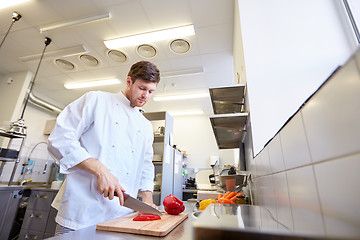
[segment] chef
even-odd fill
[[[57,118],[55,127],[48,139],[48,149],[59,165],[61,173],[68,175],[51,205],[58,211],[55,221],[57,222],[56,235],[83,228],[124,215],[128,214],[133,211],[122,206],[124,202],[123,191],[136,198],[139,193],[144,202],[154,206],[152,197],[154,173],[154,167],[152,163],[153,153],[152,145],[153,141],[153,131],[151,123],[147,120],[139,110],[148,100],[155,90],[160,80],[160,74],[158,69],[153,63],[146,61],[141,61],[132,65],[127,77],[125,90],[118,93],[111,93],[99,91],[90,91],[67,106]],[[115,192],[118,196],[118,200],[114,196]]]

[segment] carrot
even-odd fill
[[[241,193],[237,193],[236,196],[243,196],[243,194]]]
[[[218,199],[222,198],[223,196],[220,192],[218,195]]]
[[[238,193],[236,192],[231,192],[230,194],[223,198],[229,199],[233,197]]]
[[[229,201],[231,200],[224,198],[220,198],[222,199],[218,200],[218,203],[227,204],[236,204],[232,201]]]
[[[236,195],[232,197],[229,199],[232,201],[236,201],[237,196]]]
[[[223,195],[223,198],[225,198],[232,192],[228,191]]]

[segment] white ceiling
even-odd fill
[[[191,68],[203,67],[205,73],[198,75],[168,78],[162,79],[154,95],[174,93],[178,94],[202,90],[206,90],[210,87],[230,85],[234,83],[232,46],[233,38],[234,0],[75,0],[32,0],[29,2],[0,10],[0,39],[2,40],[10,25],[13,11],[19,12],[23,17],[14,24],[0,51],[0,75],[8,74],[27,70],[35,73],[39,60],[31,62],[22,62],[19,58],[25,56],[41,53],[44,47],[44,40],[46,36],[52,39],[52,43],[47,47],[46,52],[67,48],[83,44],[89,49],[89,54],[100,60],[100,66],[92,67],[86,66],[79,60],[79,56],[62,57],[77,66],[73,71],[63,70],[56,66],[53,59],[43,59],[34,87],[34,94],[61,107],[66,105],[89,90],[99,90],[115,92],[123,89],[123,84],[117,86],[90,88],[79,90],[68,90],[62,85],[67,82],[95,80],[117,77],[124,80],[130,67],[134,62],[142,60],[149,60],[155,63],[161,71],[165,72]],[[157,56],[151,59],[142,58],[136,52],[136,46],[119,49],[129,55],[126,63],[114,63],[106,54],[108,50],[102,40],[183,25],[193,24],[195,28],[195,35],[187,38],[191,45],[190,51],[184,54],[175,54],[168,48],[171,40],[151,43],[159,50]],[[213,115],[210,98],[205,99],[158,102],[149,101],[143,108],[147,111],[169,111],[199,109],[203,109],[206,114]],[[91,23],[40,33],[39,28],[55,23],[72,20],[86,16],[109,12],[112,18]]]

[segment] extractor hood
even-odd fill
[[[213,108],[215,115],[211,116],[210,119],[215,137],[218,145],[219,149],[230,149],[239,148],[240,143],[243,141],[246,131],[246,125],[248,117],[248,113],[243,111],[244,100],[245,84],[239,84],[227,87],[213,88],[209,89]]]

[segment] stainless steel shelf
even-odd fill
[[[213,110],[215,115],[211,116],[210,119],[215,137],[218,145],[219,149],[230,149],[239,148],[240,143],[242,142],[246,133],[246,126],[248,117],[248,113],[244,112],[244,104],[245,84],[238,84],[232,86],[215,88],[209,89]]]
[[[243,140],[244,135],[246,131],[246,124],[248,116],[248,113],[238,113],[234,114],[224,114],[211,116],[210,119],[215,137],[218,145],[219,149],[228,149],[239,148],[239,145]]]
[[[11,138],[9,139],[16,138],[24,138],[27,136],[23,135],[12,133],[5,132],[7,131],[4,129],[0,129],[0,136],[2,137]]]
[[[212,104],[213,108],[214,114],[238,113],[243,111],[244,100],[245,84],[236,84],[238,85],[228,87],[224,87],[214,88],[209,89]]]

